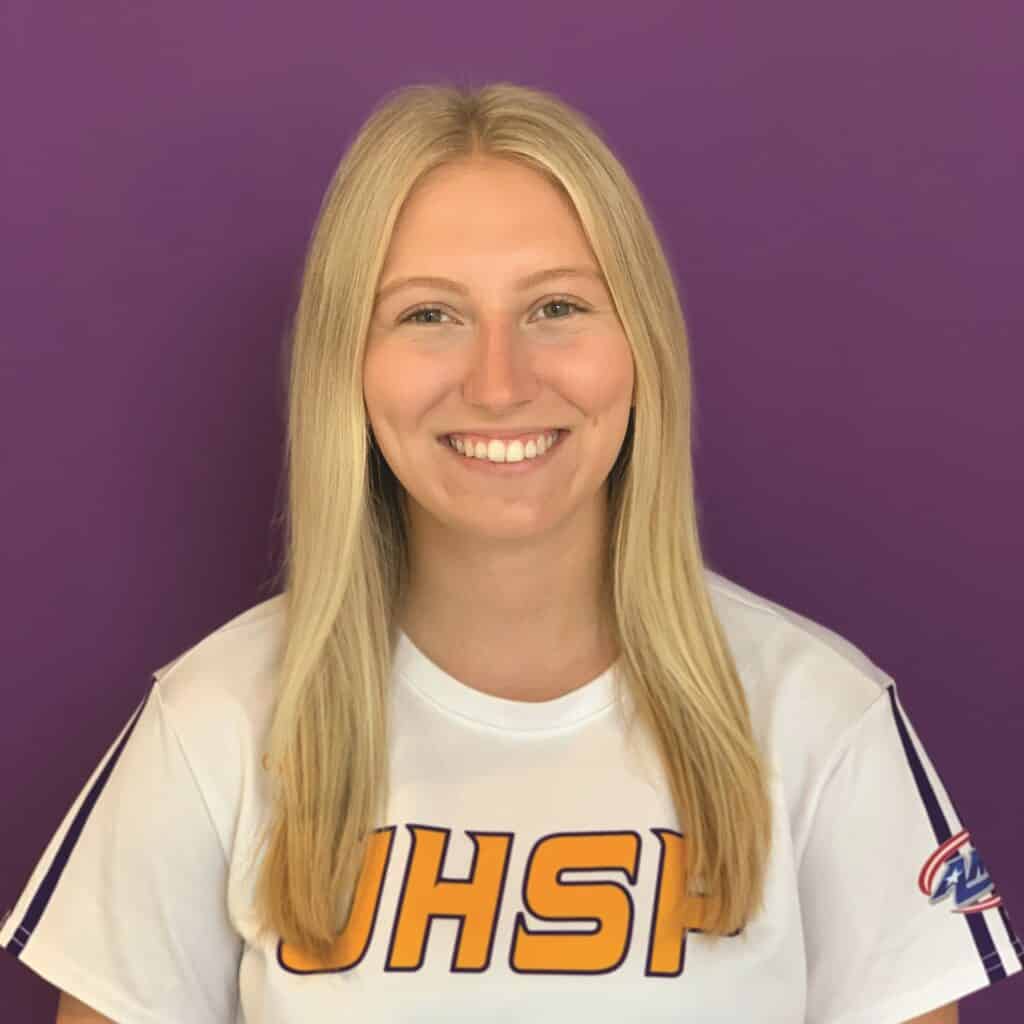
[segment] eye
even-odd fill
[[[411,311],[400,319],[398,323],[414,322],[420,324],[427,324],[428,321],[421,320],[415,320],[413,319],[421,314],[430,313],[439,313],[446,315],[443,311],[436,307],[428,306],[423,306]],[[431,323],[435,323],[438,321],[429,321]]]
[[[414,309],[400,318],[399,323],[405,323],[410,322],[425,325],[432,323],[440,323],[436,320],[429,321],[416,318],[422,314],[437,313],[443,316],[449,315],[437,306],[424,305]],[[544,309],[553,306],[567,307],[578,313],[583,313],[587,311],[584,307],[563,296],[557,296],[547,300],[537,308]],[[541,319],[567,319],[572,317],[563,315],[561,316],[546,316]]]
[[[552,306],[559,306],[568,307],[574,310],[578,313],[587,312],[583,307],[565,297],[556,297],[547,301],[539,308],[543,309]],[[544,319],[566,319],[571,317],[560,316],[558,317],[544,317]]]

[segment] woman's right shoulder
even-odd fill
[[[178,738],[199,784],[209,799],[215,799],[224,807],[234,806],[255,759],[260,756],[272,715],[285,637],[285,598],[280,595],[253,606],[217,628],[153,673],[153,688],[161,712]]]
[[[249,718],[267,710],[272,699],[284,644],[285,596],[280,594],[250,607],[207,634],[152,673],[163,704],[177,724],[186,726],[195,719],[205,721],[234,709]]]

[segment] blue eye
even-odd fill
[[[401,318],[399,323],[413,322],[421,325],[436,324],[440,321],[413,320],[421,314],[436,313],[447,316],[443,310],[436,306],[424,305],[412,310]],[[587,309],[563,296],[546,300],[538,309],[543,309],[554,305],[569,307],[579,313],[584,313]],[[568,319],[572,316],[559,316],[555,317],[547,316],[542,319]]]

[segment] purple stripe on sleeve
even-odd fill
[[[951,837],[952,831],[943,812],[906,724],[895,690],[895,686],[889,685],[888,690],[890,704],[898,733],[913,776],[936,838],[937,845],[941,845]],[[968,925],[977,951],[991,983],[1005,978],[1007,974],[986,922],[982,913],[968,913],[962,915]],[[960,816],[947,792],[955,814]]]
[[[130,721],[130,726],[102,769],[86,796],[66,833],[52,862],[33,897],[23,919],[5,949],[17,957],[24,948],[47,906],[89,816],[136,725],[139,717],[153,691],[154,682]]]

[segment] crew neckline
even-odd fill
[[[610,707],[616,699],[615,672],[618,660],[593,679],[557,698],[538,702],[513,700],[484,693],[453,677],[426,656],[400,627],[393,662],[393,672],[408,686],[449,715],[512,732],[541,732],[576,725]]]

